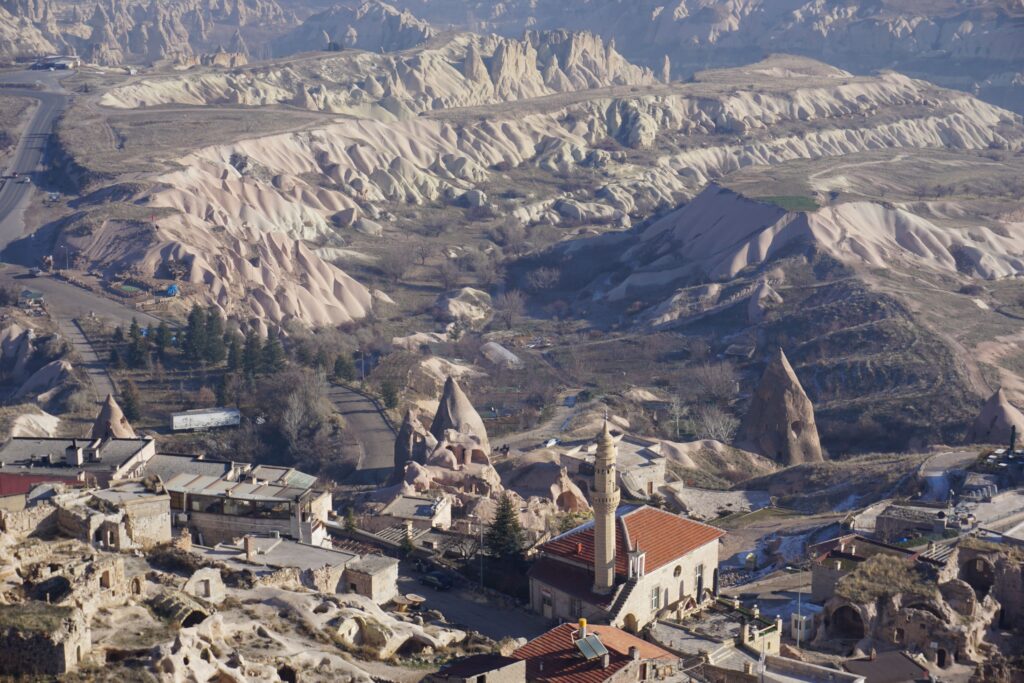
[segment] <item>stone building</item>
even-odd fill
[[[811,561],[812,591],[811,601],[822,604],[834,595],[838,581],[843,577],[849,574],[870,558],[881,555],[899,558],[909,563],[918,561],[930,564],[936,572],[943,571],[946,563],[923,556],[918,552],[886,544],[855,534],[848,534],[810,546],[807,551]]]
[[[530,569],[530,597],[533,610],[551,619],[574,620],[582,617],[595,622],[604,622],[636,633],[663,612],[692,610],[718,594],[718,540],[725,534],[721,530],[648,506],[619,506],[619,493],[615,470],[615,444],[606,424],[599,439],[591,497],[594,510],[594,520],[553,539],[539,548],[538,559]]]
[[[372,533],[398,525],[407,526],[418,530],[435,528],[445,530],[452,526],[452,499],[446,495],[435,497],[398,494],[377,513],[364,518],[361,523],[362,528]]]
[[[81,610],[37,601],[28,601],[23,603],[0,605],[0,676],[23,677],[55,677],[75,670],[91,649],[91,638],[89,626]]]
[[[877,517],[875,527],[875,535],[884,542],[894,542],[906,537],[924,536],[942,534],[947,527],[948,511],[944,509],[899,505],[888,505]]]
[[[397,596],[398,560],[387,556],[362,555],[299,542],[273,535],[265,536],[246,535],[237,543],[223,543],[213,547],[191,546],[190,551],[209,560],[222,563],[233,569],[252,571],[259,579],[273,582],[295,582],[323,593],[356,593],[383,605]]]

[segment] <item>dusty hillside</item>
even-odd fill
[[[1024,10],[1015,0],[945,0],[924,3],[911,0],[889,0],[885,2],[853,2],[793,0],[672,0],[637,0],[626,13],[616,0],[519,0],[468,3],[464,0],[396,0],[395,4],[437,24],[468,25],[475,29],[517,35],[525,28],[563,28],[592,31],[606,38],[615,38],[623,53],[636,62],[660,69],[667,55],[676,78],[684,78],[708,65],[746,64],[778,51],[795,52],[861,73],[891,67],[951,87],[973,92],[994,103],[1024,111],[1024,80],[1020,77],[1024,46],[1020,39]]]

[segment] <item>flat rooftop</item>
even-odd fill
[[[247,561],[244,546],[235,544],[219,544],[212,548],[193,545],[192,552],[211,560],[225,562],[237,568],[252,568],[253,564],[277,568],[296,568],[302,570],[318,569],[327,566],[345,566],[359,558],[355,554],[281,538],[252,536],[257,554],[252,564]]]
[[[211,460],[192,455],[182,454],[158,453],[148,460],[143,471],[145,476],[159,476],[162,481],[167,481],[179,474],[204,475],[208,476],[221,477],[232,471],[233,463],[227,461]]]
[[[432,498],[401,495],[394,499],[383,508],[382,513],[404,519],[431,519],[436,512],[436,508],[440,501]]]
[[[109,488],[91,492],[94,497],[110,503],[114,505],[118,505],[135,501],[155,498],[158,497],[166,497],[166,493],[157,493],[146,488],[144,484],[138,481],[134,481],[115,485]]]
[[[96,461],[85,460],[81,465],[68,465],[65,460],[65,452],[70,447],[87,449],[96,440],[76,438],[45,438],[13,437],[0,447],[0,462],[6,471],[29,471],[36,473],[66,474],[77,471],[108,471],[116,469],[128,461],[152,442],[149,438],[117,438],[104,440],[100,446],[100,459]]]
[[[261,466],[253,470],[241,481],[235,481],[219,476],[183,473],[175,475],[165,482],[165,487],[168,492],[205,496],[232,498],[253,501],[296,502],[311,490],[316,481],[315,477],[283,468],[266,468]],[[268,473],[268,469],[279,470],[276,474],[282,475],[272,482],[264,479],[258,475]],[[296,476],[290,476],[289,472],[295,472]]]

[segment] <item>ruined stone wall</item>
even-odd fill
[[[85,509],[58,507],[57,516],[57,523],[59,531],[62,535],[88,542],[93,542],[95,532],[106,517],[99,514],[89,514]]]
[[[193,573],[182,589],[187,594],[214,604],[222,603],[226,596],[226,589],[220,571],[215,568],[202,568]]]
[[[57,516],[57,508],[50,504],[43,504],[15,512],[6,512],[0,513],[0,529],[19,539],[34,535],[40,536],[53,534],[57,532],[58,527]]]
[[[341,581],[344,574],[344,566],[327,566],[303,571],[302,576],[304,585],[320,592],[331,594],[344,591],[344,583]]]
[[[57,676],[74,670],[91,648],[91,638],[89,630],[80,611],[66,620],[57,631],[50,633],[22,630],[12,628],[0,629],[0,674],[19,676]]]
[[[814,563],[812,567],[812,601],[819,603],[823,603],[829,599],[834,595],[837,582],[845,573],[826,560],[820,563]]]
[[[270,574],[258,577],[254,581],[254,586],[277,587],[291,588],[302,585],[301,571],[296,568],[282,568]]]
[[[126,526],[128,534],[134,544],[142,548],[146,548],[171,541],[171,521],[169,499],[165,497],[132,504],[126,510]]]

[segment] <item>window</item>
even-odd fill
[[[651,609],[656,610],[660,608],[661,600],[661,589],[658,587],[654,587],[651,592]]]
[[[676,579],[677,578],[681,576],[682,569],[681,565],[677,565],[674,569],[673,571],[673,575]]]
[[[576,598],[571,598],[569,608],[570,606],[570,615],[573,617],[578,617],[582,616],[582,604],[580,600]]]

